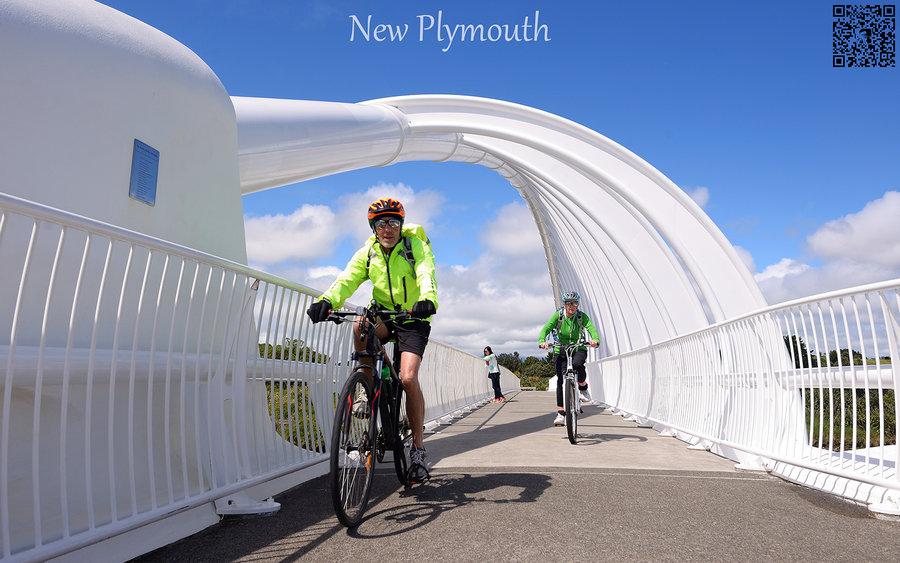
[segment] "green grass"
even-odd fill
[[[309,397],[309,389],[307,383],[274,383],[266,382],[269,411],[277,432],[286,440],[302,448],[318,452],[325,452],[325,447],[324,437],[317,421],[315,409]]]
[[[880,440],[882,417],[884,425],[884,445],[896,445],[896,415],[894,390],[883,390],[880,396],[878,390],[869,390],[868,394],[863,390],[841,389],[803,389],[806,415],[806,426],[810,434],[812,444],[834,451],[848,450],[882,445]],[[868,410],[866,408],[868,396]]]
[[[271,418],[278,433],[286,440],[299,447],[318,452],[325,452],[325,441],[317,420],[315,409],[310,398],[308,385],[304,383],[290,382],[266,382],[267,402]],[[258,345],[260,357],[285,361],[301,361],[317,363],[327,363],[328,357],[307,346],[303,340],[285,338],[282,343],[274,346],[268,343],[262,343]]]

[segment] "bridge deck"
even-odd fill
[[[900,549],[898,523],[874,519],[864,507],[762,474],[737,471],[731,461],[703,451],[689,451],[684,443],[638,427],[597,407],[585,407],[579,445],[568,444],[564,429],[550,426],[555,401],[552,393],[520,392],[502,404],[488,404],[425,439],[433,469],[431,482],[404,490],[399,487],[389,464],[379,470],[366,520],[354,531],[340,527],[331,509],[325,477],[318,478],[276,498],[282,505],[281,512],[265,518],[227,519],[215,527],[144,556],[139,561],[288,561],[305,556],[318,561],[337,561],[355,557],[397,561],[556,560],[596,559],[655,560],[894,560]]]

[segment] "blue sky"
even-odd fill
[[[432,93],[471,95],[507,100],[554,113],[596,130],[642,157],[696,199],[744,258],[770,303],[832,289],[900,277],[900,76],[897,68],[832,68],[832,2],[609,1],[432,2],[426,1],[367,2],[356,0],[110,0],[102,2],[156,27],[189,47],[212,68],[231,95],[352,102],[397,95]],[[461,164],[412,163],[346,173],[244,197],[249,243],[285,238],[318,236],[316,252],[277,261],[250,250],[251,265],[323,289],[360,243],[363,232],[334,229],[357,213],[362,224],[366,197],[386,191],[403,196],[412,217],[427,225],[441,266],[441,312],[435,320],[435,337],[472,352],[489,343],[497,350],[534,354],[537,329],[554,310],[542,251],[533,248],[536,234],[502,245],[504,233],[524,219],[521,197],[497,175],[483,168]],[[538,12],[551,41],[440,43],[431,29],[418,39],[419,16],[438,18],[449,24],[520,24]],[[403,41],[350,40],[354,15],[363,22],[370,14],[375,23],[410,26]],[[473,325],[472,314],[499,308],[505,312]],[[326,234],[305,232],[302,219],[312,217]],[[527,313],[509,314],[503,303],[515,303]]]

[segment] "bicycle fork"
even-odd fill
[[[577,381],[577,376],[574,371],[572,353],[568,353],[567,358],[566,384],[571,386],[572,390],[573,404],[573,410],[579,414],[583,413],[583,409],[581,408],[580,393]]]
[[[570,388],[572,400],[572,410],[579,413],[583,412],[580,405],[580,401],[578,393],[577,379],[574,373],[571,372],[566,374],[565,385]]]

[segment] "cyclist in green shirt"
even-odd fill
[[[596,329],[586,313],[579,311],[580,295],[574,290],[563,295],[563,308],[552,315],[539,334],[539,344],[542,349],[549,349],[551,344],[545,341],[548,335],[554,333],[560,344],[574,343],[578,341],[583,331],[586,330],[591,338],[589,342],[591,347],[599,347],[599,337]],[[563,403],[563,394],[562,385],[567,364],[565,353],[561,354],[559,347],[555,345],[554,350],[556,354],[555,363],[557,378],[557,412],[554,422],[555,427],[565,425]],[[577,375],[580,399],[587,402],[591,401],[586,380],[586,370],[584,365],[587,357],[587,347],[581,347],[573,353],[573,367]]]
[[[413,433],[413,443],[410,454],[409,481],[415,483],[423,482],[429,475],[425,460],[424,437],[425,400],[419,383],[418,374],[431,329],[430,321],[437,309],[437,288],[433,253],[421,227],[411,225],[404,229],[405,211],[399,200],[383,198],[372,203],[368,209],[368,221],[374,234],[353,256],[343,271],[321,297],[308,308],[307,313],[314,323],[326,320],[331,309],[339,309],[364,281],[371,280],[373,284],[373,299],[381,308],[395,310],[409,310],[414,318],[397,323],[390,321],[379,327],[378,337],[383,341],[395,339],[401,354],[399,373],[406,395],[407,416]],[[365,350],[365,341],[360,340],[359,325],[354,328],[356,351]]]

